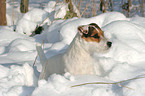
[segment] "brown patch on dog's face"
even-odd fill
[[[95,23],[91,23],[91,24],[78,27],[78,30],[81,34],[81,38],[86,40],[88,42],[95,42],[99,43],[100,42],[103,37],[104,39],[104,35],[103,32],[100,27],[96,24]]]

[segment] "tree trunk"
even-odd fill
[[[100,6],[100,10],[104,13],[107,12],[105,2],[105,0],[101,0]]]
[[[0,0],[0,25],[7,25],[6,16],[6,2],[5,4],[6,0]]]
[[[128,0],[129,5],[128,12],[128,17],[130,17],[130,15],[132,4],[131,0]]]
[[[110,4],[111,11],[115,10],[113,8],[113,0],[109,0]]]
[[[141,5],[142,11],[142,15],[144,18],[144,0],[142,0]]]
[[[21,0],[21,2],[20,9],[21,13],[25,13],[28,12],[29,0]]]

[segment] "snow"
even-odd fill
[[[44,10],[50,13],[55,10],[56,2],[54,1],[48,1],[50,2],[46,5],[48,6],[45,6]]]
[[[66,13],[68,10],[68,4],[62,3],[56,3],[55,1],[51,1],[46,5],[47,6],[43,9],[49,13],[53,12],[54,11],[55,11],[54,16],[55,19],[63,19],[65,17]]]
[[[137,77],[144,77],[145,71],[145,26],[145,18],[137,16],[130,18],[126,18],[122,13],[116,12],[109,12],[90,18],[74,18],[66,20],[56,20],[54,21],[49,17],[47,21],[41,26],[45,27],[43,33],[39,35],[35,35],[34,37],[29,37],[29,36],[41,22],[55,10],[58,19],[63,14],[58,14],[56,8],[53,7],[57,4],[52,0],[44,9],[37,9],[33,8],[32,10],[25,14],[17,13],[20,15],[16,17],[15,16],[16,32],[12,31],[14,26],[10,26],[11,24],[11,18],[7,17],[8,23],[9,26],[0,26],[0,73],[0,96],[77,96],[75,95],[84,96],[144,96],[145,94],[144,89],[145,91],[145,78],[142,78],[133,80],[129,80],[120,84],[127,87],[123,87],[119,85],[111,84],[92,84],[75,87],[70,87],[78,84],[96,82],[105,82],[110,83]],[[99,61],[102,69],[102,72],[100,76],[92,75],[73,75],[66,73],[62,75],[53,73],[47,80],[38,80],[41,69],[41,66],[39,58],[37,58],[35,66],[33,66],[33,63],[37,54],[35,46],[37,42],[42,43],[43,39],[45,41],[44,45],[44,49],[45,55],[49,58],[54,55],[56,55],[65,51],[75,36],[77,32],[77,27],[80,25],[85,25],[93,22],[98,24],[104,32],[104,34],[109,40],[113,42],[113,46],[111,48],[107,53],[101,54],[94,53],[94,60]],[[61,11],[64,15],[67,9],[66,5],[61,3],[57,5],[58,8],[61,7]],[[11,6],[8,6],[6,10],[10,10]],[[7,11],[7,15],[10,16],[10,11]],[[54,19],[56,15],[53,14],[52,16]],[[98,65],[94,65],[94,67]]]
[[[64,3],[61,4],[60,3],[57,7],[56,5],[55,12],[56,10],[54,17],[55,18],[59,18],[57,19],[62,18],[62,20],[65,16],[68,9],[68,5]]]
[[[107,34],[108,33],[112,35],[110,38],[111,40],[115,42],[120,42],[116,44],[118,45],[114,45],[117,43],[114,43],[113,52],[117,52],[116,53],[112,53],[116,55],[114,58],[116,59],[114,60],[125,62],[131,63],[141,61],[143,61],[145,56],[144,53],[144,47],[145,49],[144,40],[145,32],[144,28],[141,27],[135,24],[133,24],[128,21],[117,21],[113,22],[106,26],[104,26],[104,30]]]
[[[7,75],[2,78],[1,79],[1,85],[0,83],[1,88],[0,88],[1,90],[0,95],[3,96],[17,96],[23,92],[24,91],[23,88],[25,86],[30,87],[28,86],[36,85],[35,79],[36,80],[33,69],[29,64],[25,63],[25,64],[22,65],[24,66],[20,66],[12,65],[8,70],[7,68],[8,72],[7,70]],[[28,90],[27,91],[28,93]]]
[[[18,22],[17,24],[16,31],[16,32],[24,34],[31,35],[34,30],[35,32],[35,28],[42,23],[43,20],[47,19],[47,24],[49,25],[51,22],[48,17],[48,13],[45,11],[44,10],[35,8],[36,9],[33,9],[25,14],[24,15]]]
[[[13,11],[13,6],[8,3],[6,3],[6,11],[7,25],[11,26],[9,25],[13,25],[14,22],[14,24],[17,23],[18,20],[22,18],[22,13],[19,13],[21,12],[17,9],[19,8],[15,8]],[[14,15],[13,13],[14,11]]]

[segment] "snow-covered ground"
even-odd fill
[[[8,26],[0,26],[0,89],[0,96],[145,96],[145,78],[142,78],[133,80],[129,80],[116,85],[117,84],[91,84],[75,87],[70,87],[78,84],[96,82],[104,82],[111,83],[129,79],[139,77],[145,77],[145,18],[137,16],[130,18],[126,18],[122,13],[116,12],[110,12],[106,13],[90,18],[74,18],[66,20],[54,20],[56,15],[62,18],[65,14],[56,14],[59,13],[58,8],[63,5],[61,12],[65,13],[67,9],[64,4],[58,4],[57,8],[51,7],[53,6],[55,2],[52,2],[47,5],[53,5],[51,6],[47,6],[43,9],[33,9],[25,14],[21,14],[16,7],[17,16],[15,17],[16,31],[13,31],[15,26],[11,26],[12,22],[10,14],[11,7],[10,4],[7,8],[7,14]],[[56,55],[65,51],[73,39],[77,32],[77,27],[80,25],[90,24],[88,23],[96,23],[101,27],[104,32],[105,36],[113,42],[113,46],[107,53],[101,54],[94,53],[94,60],[99,61],[102,69],[102,72],[100,76],[92,75],[73,75],[66,73],[62,75],[53,73],[47,80],[38,80],[41,69],[41,65],[38,57],[36,63],[33,67],[33,63],[37,54],[35,46],[37,42],[41,43],[45,40],[44,47],[44,51],[48,59],[49,58],[54,55]],[[29,36],[32,32],[46,17],[50,15],[53,10],[55,10],[54,14],[50,17],[42,24],[44,29],[42,34],[31,37]]]

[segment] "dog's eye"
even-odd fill
[[[85,34],[88,34],[88,31],[86,30],[82,32]]]
[[[96,35],[91,36],[97,39],[101,38],[97,35],[99,34],[94,34]]]

